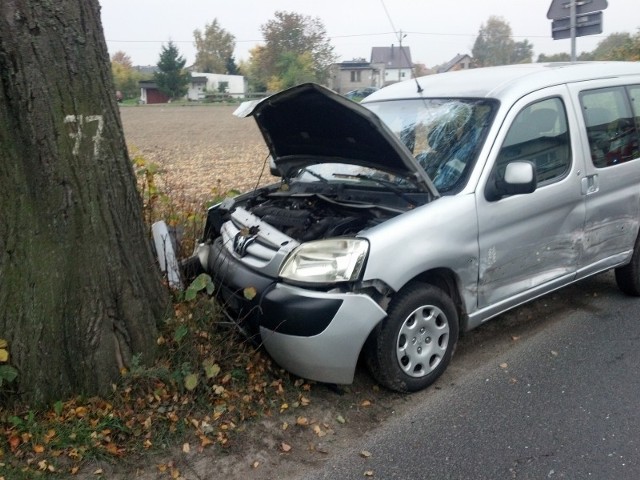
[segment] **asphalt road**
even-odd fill
[[[304,473],[300,479],[537,479],[550,478],[587,479],[639,479],[640,473],[640,300],[624,296],[616,288],[611,274],[605,274],[560,291],[530,307],[524,307],[511,314],[514,319],[525,314],[530,317],[523,328],[506,325],[512,336],[509,348],[495,349],[475,341],[473,332],[461,341],[462,357],[459,361],[456,355],[450,368],[438,383],[425,391],[409,396],[384,425],[354,442],[319,469]]]

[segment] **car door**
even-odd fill
[[[618,265],[626,259],[633,248],[638,229],[640,214],[640,142],[638,130],[640,115],[640,80],[637,84],[625,85],[626,79],[609,79],[576,85],[571,88],[579,119],[585,162],[585,175],[582,181],[582,192],[586,201],[586,216],[583,254],[580,260],[578,278]]]
[[[509,110],[491,152],[488,163],[476,193],[479,230],[479,244],[478,309],[495,308],[497,312],[569,282],[574,278],[580,254],[585,216],[585,204],[581,189],[582,159],[575,155],[576,145],[574,135],[576,121],[574,116],[568,115],[567,102],[568,93],[566,87],[559,86],[542,90],[521,99]],[[534,163],[538,185],[533,193],[508,196],[494,200],[484,193],[489,190],[488,183],[498,181],[509,163],[514,161],[529,161]]]

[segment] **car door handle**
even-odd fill
[[[599,191],[599,181],[597,173],[596,174],[586,176],[581,179],[581,189],[582,195],[590,195],[595,193]]]

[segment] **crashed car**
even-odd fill
[[[361,106],[315,83],[301,85],[239,108],[236,115],[254,117],[270,150],[270,171],[282,181],[226,200],[208,210],[203,237],[188,265],[210,275],[222,307],[248,334],[256,336],[277,363],[298,376],[326,383],[351,384],[359,357],[363,354],[375,379],[388,388],[404,392],[420,390],[435,381],[449,364],[459,335],[506,310],[586,276],[615,267],[618,283],[625,292],[640,296],[640,264],[638,246],[640,164],[637,127],[629,123],[624,146],[607,145],[609,158],[622,151],[627,156],[607,165],[594,164],[589,134],[600,127],[589,118],[593,105],[602,108],[615,91],[615,102],[633,112],[632,93],[640,99],[640,68],[635,64],[614,63],[606,65],[521,65],[442,74],[396,84],[370,95]],[[606,71],[607,81],[598,80]]]

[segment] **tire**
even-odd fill
[[[640,296],[640,234],[636,240],[632,257],[630,263],[624,266],[615,269],[615,276],[617,285],[621,291],[628,295],[635,296]]]
[[[431,285],[420,283],[412,283],[401,290],[391,302],[386,317],[376,329],[369,340],[366,351],[367,363],[372,374],[378,382],[389,389],[400,392],[413,392],[421,390],[432,384],[444,371],[448,365],[455,349],[459,331],[459,324],[457,311],[451,298],[442,290]]]

